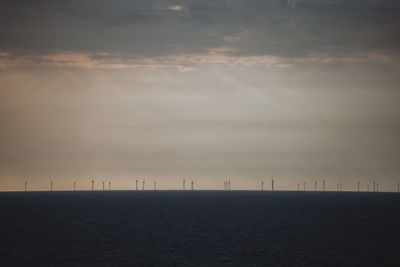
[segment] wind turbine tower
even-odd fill
[[[306,191],[306,183],[304,181],[303,188],[304,186],[304,191]]]
[[[74,181],[73,184],[73,190],[76,191],[76,181]]]
[[[145,190],[145,179],[143,179],[142,184],[142,190]]]
[[[91,184],[91,188],[93,192],[94,189],[94,179],[92,179]]]
[[[185,183],[186,183],[185,179],[183,179],[183,190],[185,190]]]
[[[323,191],[325,191],[325,180],[323,180]]]
[[[315,181],[315,193],[317,190],[317,181]]]
[[[111,190],[111,181],[108,182],[109,190],[110,192]]]
[[[24,191],[27,192],[27,182],[25,181]]]
[[[274,191],[274,180],[272,177],[271,184],[271,190]]]
[[[103,191],[105,191],[105,181],[103,179],[102,184]]]
[[[191,190],[194,190],[194,182],[195,181],[191,180]]]
[[[375,180],[373,180],[373,192],[375,192],[376,184]]]
[[[359,193],[360,191],[360,182],[358,180],[357,185],[357,189]]]
[[[154,181],[154,191],[156,191],[156,181]]]
[[[138,189],[138,180],[136,180],[136,192]]]
[[[50,185],[51,193],[53,190],[53,181],[51,180]]]
[[[261,181],[261,191],[264,191],[264,183],[265,182]]]

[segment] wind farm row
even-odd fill
[[[297,191],[320,192],[331,191],[343,192],[344,191],[342,183],[337,183],[335,189],[330,188],[328,191],[326,180],[322,180],[322,182],[315,181],[312,187],[307,187],[307,182],[297,183]],[[98,187],[99,181],[92,179],[90,182],[90,190],[84,189],[79,189],[76,181],[73,181],[71,190],[61,190],[64,191],[111,191],[112,189],[111,185],[112,185],[111,181],[100,180],[100,187]],[[345,191],[360,192],[379,192],[379,183],[372,179],[371,188],[369,183],[361,185],[360,180],[356,182],[354,187],[347,188]],[[159,190],[156,179],[153,182],[151,188],[146,188],[146,180],[144,179],[140,180],[136,178],[134,187],[130,189],[124,189],[126,190],[139,191],[152,190],[154,191]],[[275,180],[271,179],[269,188],[265,187],[264,179],[260,181],[258,189],[254,189],[251,191],[275,191],[276,189],[275,184]],[[182,187],[174,190],[191,190],[191,191],[195,190],[195,181],[190,178],[190,188],[187,188],[187,180],[182,178]],[[231,179],[223,180],[223,188],[207,189],[210,190],[216,190],[231,191]],[[56,191],[54,180],[50,180],[49,189],[40,191]],[[29,191],[28,182],[26,180],[24,186],[24,192]],[[277,191],[296,191],[295,189],[278,189]],[[400,182],[397,185],[397,190],[392,190],[400,193]],[[237,188],[234,190],[244,190],[243,188]],[[163,190],[172,190],[170,189],[160,189]]]

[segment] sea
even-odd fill
[[[252,191],[144,191],[0,192],[0,266],[336,266],[400,266],[400,193],[343,192]]]

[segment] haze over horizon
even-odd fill
[[[232,189],[259,189],[261,178],[268,189],[272,176],[277,182],[276,189],[296,189],[298,183],[306,182],[310,190],[316,181],[326,180],[329,190],[335,190],[338,182],[346,189],[355,188],[359,179],[363,191],[375,178],[381,191],[396,191],[400,178],[400,25],[400,2],[392,0],[254,0],[116,1],[0,0],[0,190],[23,190],[25,180],[31,189],[48,189],[50,180],[55,180],[55,189],[71,189],[73,180],[77,180],[79,189],[90,189],[90,179],[112,181],[112,189],[134,189],[136,179],[146,178],[148,190],[156,178],[160,189],[180,189],[182,177],[195,178],[197,189],[221,189],[226,178],[233,180]]]

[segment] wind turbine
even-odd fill
[[[298,182],[297,184],[297,190],[300,191],[299,186],[300,186]]]
[[[76,191],[76,181],[74,181],[73,184],[73,190]]]
[[[303,185],[304,187],[304,191],[306,191],[306,185],[305,181]]]
[[[261,191],[264,191],[264,183],[265,182],[261,181]]]
[[[53,180],[52,179],[50,183],[51,193],[53,190]]]
[[[183,190],[187,190],[185,188],[185,183],[186,183],[185,179],[183,179]]]
[[[108,182],[109,187],[109,191],[111,191],[111,181]]]
[[[231,182],[229,178],[228,180],[228,190],[230,190],[230,186]]]
[[[136,192],[138,189],[138,178],[136,181]]]
[[[93,192],[94,189],[94,180],[93,178],[91,182],[92,190]]]
[[[376,187],[376,192],[380,191],[378,190],[379,184],[377,182]]]
[[[323,180],[323,191],[325,191],[325,180]]]
[[[315,181],[315,193],[317,190],[317,181]]]
[[[194,190],[194,182],[195,181],[191,180],[191,190]]]
[[[154,191],[156,191],[156,181],[154,181]]]
[[[103,179],[102,184],[103,191],[105,191],[105,181]]]
[[[27,191],[27,181],[25,181],[25,186],[24,189],[26,193]]]
[[[357,189],[359,193],[360,191],[360,182],[358,180],[357,185]]]
[[[145,179],[143,179],[142,184],[142,190],[145,190]]]
[[[271,190],[274,191],[274,180],[272,177],[271,184]]]
[[[373,192],[375,192],[376,183],[374,179],[373,182]]]

